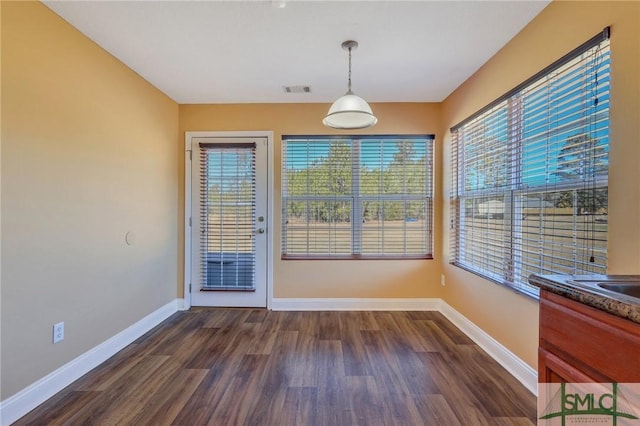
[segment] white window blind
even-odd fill
[[[200,199],[201,258],[201,290],[255,291],[255,187],[255,144],[251,143],[200,143],[201,194]]]
[[[603,32],[452,129],[451,260],[454,264],[485,277],[532,295],[538,290],[528,285],[527,278],[531,273],[557,274],[606,273],[608,202],[609,102],[610,59],[607,27]]]
[[[433,136],[386,136],[382,137],[362,136],[344,138],[283,136],[282,201],[282,257],[286,259],[305,258],[430,258],[432,248],[432,150]]]

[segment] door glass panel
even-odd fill
[[[233,146],[216,144],[200,144],[201,178],[200,210],[201,236],[201,290],[240,291],[255,291],[255,211],[256,206],[255,157],[255,144],[233,144]]]

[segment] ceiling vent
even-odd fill
[[[310,93],[311,91],[310,86],[298,85],[294,86],[283,86],[283,90],[287,93]]]

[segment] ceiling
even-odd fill
[[[348,55],[341,47],[343,40],[354,39],[361,45],[353,52],[353,91],[370,102],[438,102],[443,100],[513,37],[548,4],[547,0],[523,1],[324,1],[275,0],[267,1],[44,1],[48,7],[178,103],[254,103],[331,102],[346,92]],[[309,85],[311,93],[285,93],[282,86]]]

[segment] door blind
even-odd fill
[[[201,192],[200,196],[201,268],[201,290],[218,290],[255,291],[255,198],[256,194],[255,175],[255,144],[251,143],[210,144],[200,143]]]
[[[592,39],[467,120],[452,129],[452,191],[451,196],[452,262],[473,272],[528,293],[536,294],[527,281],[529,274],[577,274],[606,272],[607,223],[608,213],[609,86],[610,74],[609,33],[607,28],[602,34]]]

